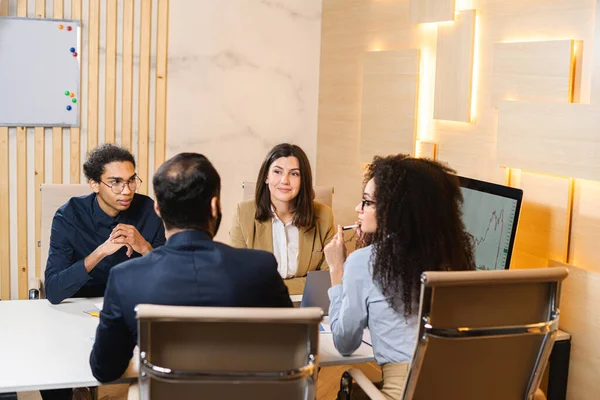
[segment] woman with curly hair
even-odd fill
[[[461,219],[462,196],[458,180],[453,170],[435,161],[397,155],[386,157],[375,157],[365,173],[365,187],[362,200],[356,207],[361,234],[365,235],[367,246],[353,252],[347,259],[341,227],[324,252],[329,266],[332,286],[329,290],[331,328],[336,348],[342,355],[350,355],[360,346],[364,328],[369,327],[376,362],[383,368],[383,393],[390,399],[399,399],[403,390],[404,368],[402,364],[410,361],[416,345],[418,326],[418,303],[421,273],[427,271],[474,270],[475,262],[472,245]]]

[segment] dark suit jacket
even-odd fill
[[[109,276],[95,341],[90,358],[90,363],[93,374],[100,382],[107,382],[119,378],[127,368],[137,341],[137,324],[134,308],[139,304],[240,307],[293,307],[287,289],[277,271],[276,260],[271,253],[257,250],[237,249],[212,240],[207,233],[197,230],[178,232],[170,237],[164,246],[154,250],[140,258],[129,260],[113,268]]]

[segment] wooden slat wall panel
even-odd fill
[[[17,202],[17,250],[18,299],[26,299],[28,296],[28,265],[27,218],[27,183],[27,129],[24,127],[17,127],[17,198],[22,200]],[[22,17],[27,17],[27,0],[18,0],[17,5],[17,16]]]
[[[75,184],[80,182],[80,141],[81,127],[72,127],[70,130],[70,183]],[[71,0],[71,19],[82,20],[82,0]],[[83,40],[81,42],[80,55],[80,59],[83,59],[85,52]],[[81,108],[85,105],[81,103],[78,109],[81,117]],[[80,93],[84,83],[80,82]],[[81,92],[78,96],[82,97]]]
[[[70,129],[70,154],[64,155],[62,135],[66,132],[60,127],[52,127],[52,144],[46,154],[45,147],[47,139],[44,127],[35,127],[28,132],[27,127],[17,127],[15,136],[17,156],[9,160],[9,128],[0,126],[0,299],[28,298],[29,269],[35,268],[35,275],[39,277],[41,272],[40,253],[37,243],[41,240],[41,200],[39,186],[44,183],[46,170],[52,168],[52,183],[62,183],[63,179],[63,157],[69,157],[64,167],[69,169],[69,183],[80,183],[81,177],[81,133],[87,133],[87,150],[98,145],[100,117],[105,124],[105,140],[112,142],[116,141],[117,125],[117,104],[121,113],[122,145],[131,150],[135,114],[139,119],[138,161],[140,173],[145,182],[149,183],[149,155],[153,155],[157,167],[165,160],[167,71],[169,0],[140,0],[139,28],[134,24],[136,0],[107,0],[105,5],[101,0],[54,0],[50,3],[46,0],[10,0],[11,5],[16,5],[16,16],[45,18],[47,5],[53,18],[65,18],[65,5],[71,8],[70,19],[81,20],[87,8],[86,21],[82,21],[82,40],[86,30],[88,48],[84,48],[83,39],[78,50],[83,66],[87,60],[87,79],[81,82],[81,87],[88,87],[87,96],[79,92],[80,107],[86,107],[87,115],[79,127]],[[106,25],[106,64],[100,65],[100,29]],[[156,79],[152,78],[151,62],[153,29],[156,29]],[[134,64],[134,38],[138,35],[140,42],[140,63],[139,76]],[[117,43],[123,40],[123,69],[117,70]],[[0,15],[8,15],[10,9],[8,0],[0,0]],[[155,124],[155,146],[149,148],[150,130]],[[13,195],[19,200],[11,207],[10,184],[15,184]],[[11,231],[10,214],[16,215],[16,231]],[[139,96],[133,96],[134,79],[139,81]],[[33,178],[34,193],[28,193],[27,182]],[[33,233],[28,232],[28,218],[34,218]],[[11,293],[11,275],[17,280],[16,290]],[[35,13],[28,14],[28,3],[35,4]],[[11,262],[11,234],[16,253]],[[123,13],[122,37],[119,30],[121,8]],[[156,26],[153,22],[152,7],[156,7]],[[105,100],[100,104],[100,90],[104,90]],[[106,19],[99,11],[106,5]],[[103,78],[106,83],[105,87],[98,87]],[[28,168],[28,160],[33,161],[33,169]],[[11,175],[16,174],[16,181],[11,183]],[[28,142],[33,151],[27,154]],[[33,206],[29,210],[28,194]],[[123,87],[116,87],[120,78]],[[147,192],[148,186],[144,185],[142,192]]]
[[[63,175],[63,156],[62,152],[63,140],[62,136],[63,132],[62,127],[52,127],[52,146],[53,150],[52,155],[52,182],[56,184],[62,183]],[[64,18],[64,0],[54,0],[53,13],[53,19],[60,19]],[[35,251],[39,253],[39,249]],[[35,195],[39,197],[39,194]],[[38,225],[36,221],[36,227]]]
[[[122,79],[122,112],[121,145],[127,149],[131,150],[132,132],[133,93],[133,65],[134,19],[135,7],[134,0],[123,0],[123,56]]]
[[[169,0],[158,0],[157,39],[156,64],[157,62],[156,73],[156,103],[155,107],[156,123],[155,121],[154,166],[155,171],[165,160],[166,144],[166,123],[167,89],[168,40],[169,20]],[[150,184],[148,179],[148,186]]]
[[[17,203],[17,240],[18,254],[17,258],[18,278],[18,299],[27,299],[28,295],[28,249],[27,232],[28,228],[27,191],[27,129],[24,127],[17,127],[17,199],[21,199]]]
[[[118,0],[105,0],[106,8],[106,59],[105,74],[106,74],[105,85],[105,142],[115,143],[116,119],[116,69],[117,47],[117,12]]]
[[[34,127],[34,147],[35,151],[34,166],[34,199],[35,209],[34,216],[35,222],[34,226],[35,246],[35,276],[40,276],[41,267],[40,262],[41,255],[40,248],[37,244],[41,238],[41,194],[40,187],[45,181],[45,129],[42,127]],[[56,143],[55,135],[55,131],[58,131],[58,137],[62,139],[62,128],[53,128],[53,159],[54,163],[53,176],[56,176],[56,148],[59,152],[58,160],[61,164],[58,171],[62,173],[62,143]],[[35,9],[36,18],[44,18],[46,11],[46,0],[36,0]],[[62,0],[55,0],[54,9],[55,18],[62,18],[62,9],[61,11]]]
[[[149,182],[148,177],[148,148],[149,142],[150,82],[151,54],[152,11],[152,0],[142,0],[141,6],[140,51],[139,85],[138,132],[138,165],[137,172],[141,179],[146,182],[139,191],[147,195]]]
[[[88,54],[88,107],[88,123],[87,127],[88,133],[88,141],[87,143],[88,151],[98,146],[98,130],[99,108],[99,48],[100,26],[100,0],[89,0],[89,17],[88,26],[89,32],[88,41],[89,45]]]
[[[434,119],[466,122],[470,122],[471,114],[471,106],[474,50],[476,15],[476,10],[466,10],[459,13],[454,24],[438,26],[435,85],[434,108]]]
[[[0,299],[10,299],[10,219],[9,196],[9,142],[8,137],[9,133],[7,127],[0,127]]]
[[[0,127],[0,299],[10,299],[10,219],[9,192],[9,158],[8,127]],[[0,16],[8,16],[8,1],[0,1]]]

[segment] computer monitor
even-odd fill
[[[521,189],[496,184],[459,176],[463,196],[462,219],[466,229],[472,238],[475,252],[477,270],[500,270],[509,268],[516,234],[523,194]]]

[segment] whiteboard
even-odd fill
[[[60,20],[6,17],[0,17],[0,126],[79,126],[80,86],[80,22],[73,20]]]

